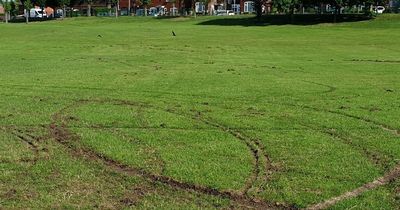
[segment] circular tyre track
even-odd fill
[[[218,196],[230,199],[245,207],[260,208],[272,208],[295,209],[294,205],[279,204],[258,200],[247,195],[257,180],[263,178],[267,178],[271,170],[270,161],[268,156],[263,150],[264,146],[257,139],[253,139],[243,134],[239,131],[230,128],[205,117],[199,112],[193,115],[188,114],[169,109],[165,110],[155,107],[151,107],[157,109],[196,120],[228,133],[243,142],[251,152],[254,158],[254,164],[253,173],[246,183],[241,192],[219,190],[205,186],[184,182],[165,176],[153,174],[142,169],[130,166],[120,163],[94,151],[76,146],[73,142],[79,141],[79,137],[72,133],[68,129],[67,120],[63,119],[63,114],[71,108],[86,103],[113,103],[116,105],[129,105],[133,106],[144,105],[135,102],[119,100],[80,100],[62,109],[53,115],[53,121],[50,126],[50,132],[54,139],[55,139],[63,145],[70,149],[73,155],[86,158],[90,160],[100,161],[115,171],[136,176],[141,176],[152,182],[156,182],[164,184],[176,189],[181,189],[209,195]],[[400,164],[396,167],[378,178],[355,189],[316,204],[311,205],[306,209],[326,209],[343,200],[355,197],[365,192],[386,184],[400,177]],[[382,123],[366,118],[342,112],[323,109],[303,105],[287,104],[281,104],[273,103],[279,105],[291,106],[304,109],[309,109],[318,112],[334,114],[372,124],[379,127],[386,132],[389,132],[398,137],[400,136],[400,131]],[[344,141],[347,139],[342,136],[338,136],[329,131],[321,131],[320,129],[310,128],[326,134],[331,135]]]
[[[67,148],[73,156],[85,158],[92,161],[96,161],[102,163],[114,171],[134,176],[140,176],[153,183],[162,183],[174,189],[178,189],[197,192],[198,193],[226,198],[243,207],[249,208],[266,209],[297,209],[293,206],[280,203],[269,202],[249,196],[248,193],[258,179],[267,178],[262,174],[267,175],[270,168],[269,158],[262,149],[263,147],[259,141],[250,138],[237,131],[224,126],[206,118],[201,117],[201,113],[198,113],[194,116],[177,112],[172,110],[166,110],[152,106],[153,109],[157,109],[185,117],[190,117],[193,119],[209,125],[233,136],[244,143],[251,152],[254,159],[254,163],[253,172],[243,188],[241,192],[230,190],[221,190],[178,180],[171,177],[155,174],[147,171],[143,169],[124,164],[95,151],[83,147],[79,145],[80,137],[68,129],[68,120],[64,115],[71,109],[89,103],[111,103],[115,105],[142,106],[148,106],[148,105],[131,101],[119,100],[79,100],[63,108],[58,112],[54,113],[52,117],[52,122],[49,127],[50,135],[58,142]]]
[[[395,180],[400,178],[400,164],[397,164],[396,166],[387,172],[382,176],[357,188],[353,190],[345,192],[342,194],[328,199],[319,203],[311,205],[305,209],[313,210],[326,209],[332,206],[341,201],[351,198],[356,197],[361,194],[365,192],[387,184]],[[278,105],[290,106],[299,108],[312,110],[317,112],[334,114],[339,115],[343,117],[350,118],[367,123],[372,124],[382,129],[383,131],[388,132],[396,136],[396,137],[400,137],[400,130],[394,128],[390,126],[371,119],[333,110],[323,109],[305,105],[299,105],[287,103],[279,103],[269,102],[267,103]],[[307,125],[305,126],[312,129],[329,135],[333,135],[334,137],[339,138],[345,141],[348,140],[343,137],[331,132],[313,128]]]

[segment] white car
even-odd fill
[[[231,10],[217,10],[216,13],[217,16],[231,16],[236,14]]]
[[[41,9],[33,8],[30,11],[30,18],[47,18],[47,16],[46,12]]]
[[[381,6],[377,6],[375,9],[375,11],[377,14],[381,14],[385,11],[385,7]]]

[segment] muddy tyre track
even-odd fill
[[[318,128],[314,125],[305,124],[303,123],[298,123],[301,125],[305,127],[310,130],[321,133],[325,135],[333,138],[338,140],[343,143],[349,146],[356,151],[357,151],[370,161],[373,165],[383,170],[387,170],[390,168],[388,168],[390,164],[388,160],[384,158],[377,152],[366,148],[353,142],[352,138],[356,139],[361,140],[363,139],[358,137],[356,138],[352,137],[342,134],[341,134],[334,129]],[[395,159],[392,155],[388,158]]]
[[[329,85],[316,82],[304,80],[300,80],[303,82],[316,85],[328,88],[327,90],[319,92],[322,93],[331,93],[337,90],[337,88],[333,86]]]
[[[259,140],[256,140],[247,136],[243,134],[238,130],[232,129],[202,115],[201,112],[197,112],[193,115],[182,113],[169,109],[165,111],[175,114],[186,117],[190,117],[194,120],[199,121],[206,124],[216,128],[224,132],[229,134],[244,143],[252,154],[254,162],[253,165],[253,170],[252,174],[248,179],[244,187],[242,189],[240,193],[244,195],[249,194],[252,188],[256,187],[255,184],[258,181],[267,181],[269,177],[268,177],[272,172],[272,165],[269,157],[265,151],[264,152],[264,147]]]
[[[40,152],[45,151],[47,150],[45,148],[41,148],[38,143],[42,140],[42,137],[38,137],[29,133],[31,132],[27,130],[17,129],[19,128],[14,128],[9,132],[12,134],[27,145],[29,149],[33,152],[33,158],[31,159],[25,159],[22,161],[31,163],[34,165],[40,158]]]
[[[245,208],[268,209],[297,209],[296,207],[289,205],[279,203],[269,202],[251,197],[247,196],[246,193],[238,192],[231,190],[223,190],[181,181],[170,177],[152,173],[145,170],[121,163],[93,150],[80,146],[80,138],[68,129],[68,120],[62,115],[70,109],[86,103],[113,103],[117,105],[138,105],[138,103],[129,101],[117,100],[79,100],[63,108],[52,116],[52,122],[49,127],[49,132],[52,138],[69,150],[72,155],[79,158],[84,158],[90,161],[100,162],[114,171],[133,176],[140,176],[152,183],[160,183],[177,190],[183,190],[207,195],[216,196],[229,199],[236,204]],[[218,126],[219,129],[223,129],[243,141],[249,141],[249,138],[245,137],[239,133],[220,126]],[[259,153],[260,150],[256,144],[248,142],[252,145],[250,149],[257,158],[255,162],[259,162],[261,156]],[[255,169],[257,173],[260,173],[259,169]],[[211,124],[213,122],[207,122]]]
[[[322,202],[308,207],[307,209],[310,210],[315,210],[326,209],[343,200],[349,199],[357,196],[365,192],[387,184],[394,180],[399,178],[400,176],[400,164],[393,169],[387,173],[385,175],[378,178],[371,182],[365,184],[360,187],[355,189],[351,191],[346,192],[338,196],[334,197]]]
[[[345,192],[338,196],[334,197],[313,205],[311,205],[306,209],[314,210],[325,209],[330,207],[341,201],[358,196],[365,192],[387,184],[391,182],[400,178],[400,162],[395,167],[387,172],[382,176],[351,191]],[[384,131],[390,133],[396,137],[400,137],[400,130],[374,120],[359,116],[334,110],[322,109],[310,106],[304,105],[299,105],[287,103],[279,103],[267,102],[272,104],[283,105],[306,109],[312,110],[317,112],[334,114],[353,119],[366,123],[372,124],[380,128]],[[325,133],[332,135],[329,131]]]

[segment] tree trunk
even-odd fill
[[[302,14],[304,14],[304,5],[302,4],[300,4],[300,9],[301,7]]]
[[[256,13],[256,17],[259,22],[261,20],[262,12],[262,4],[261,0],[255,0],[254,3],[254,8]]]
[[[10,12],[6,11],[5,14],[5,19],[6,25],[8,22],[8,13]]]
[[[128,0],[128,11],[127,15],[130,16],[131,16],[131,0]]]
[[[66,14],[66,9],[65,5],[63,5],[63,10],[62,19],[63,21]]]
[[[115,18],[118,18],[119,4],[119,0],[118,0],[115,6]]]
[[[25,14],[26,24],[30,23],[29,22],[29,13],[27,9],[23,10],[25,11]]]
[[[289,11],[290,15],[290,21],[292,25],[294,22],[294,17],[295,9],[293,5],[291,6],[290,7],[290,13]]]
[[[197,14],[196,13],[196,2],[194,1],[192,1],[193,6],[192,7],[194,17],[195,19]]]
[[[88,17],[92,16],[91,15],[91,5],[92,4],[88,3],[87,14]]]
[[[336,23],[337,21],[337,17],[340,12],[340,10],[341,6],[337,4],[335,6],[334,14],[334,18],[333,22]]]
[[[144,10],[144,15],[147,16],[147,5],[145,5]]]
[[[175,2],[173,2],[173,16],[175,16]]]

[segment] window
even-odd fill
[[[196,2],[195,7],[196,14],[197,13],[203,13],[205,10],[205,4],[202,2]]]
[[[233,4],[232,7],[233,12],[238,13],[240,13],[240,4]]]
[[[244,2],[244,12],[249,13],[255,12],[254,11],[254,2],[252,1],[248,1]]]
[[[171,8],[170,9],[170,14],[173,15],[177,15],[178,13],[178,9],[175,7]]]

